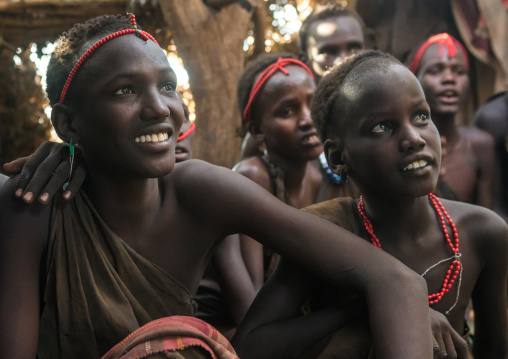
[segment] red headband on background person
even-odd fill
[[[314,77],[310,69],[302,62],[298,60],[291,58],[281,58],[279,57],[277,61],[266,68],[261,74],[251,90],[248,102],[244,110],[243,115],[243,122],[247,124],[250,120],[251,110],[252,104],[256,96],[262,87],[268,80],[272,76],[279,70],[286,75],[289,75],[289,72],[283,67],[291,65],[297,65],[301,67],[307,71],[314,80]]]
[[[98,41],[87,50],[81,57],[74,66],[69,75],[66,81],[62,90],[60,98],[59,103],[63,103],[67,92],[71,82],[76,73],[76,72],[86,59],[98,48],[108,41],[120,36],[128,34],[136,34],[146,41],[151,40],[159,45],[157,41],[153,37],[153,36],[146,32],[138,29],[135,19],[135,15],[131,14],[130,17],[132,28],[118,31],[111,34],[105,37]]]
[[[468,56],[466,50],[462,44],[456,39],[447,33],[442,33],[437,35],[430,37],[416,52],[409,66],[409,70],[415,74],[419,67],[421,59],[423,55],[429,46],[437,42],[440,46],[439,56],[441,57],[444,56],[444,47],[446,46],[448,53],[448,57],[453,57],[457,55],[456,46],[463,52],[465,58],[466,64],[467,69],[469,69],[469,63]]]
[[[195,123],[193,122],[191,122],[191,126],[188,130],[178,137],[177,142],[181,141],[187,137],[194,131],[195,127]]]

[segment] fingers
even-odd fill
[[[454,344],[451,337],[451,331],[447,331],[443,333],[443,341],[445,346],[445,350],[442,352],[444,356],[443,357],[443,358],[447,358],[456,359],[457,357],[457,352],[456,352]]]
[[[441,331],[437,331],[433,330],[434,338],[434,342],[433,340],[434,345],[433,349],[434,353],[434,358],[440,358],[438,359],[448,358],[447,355],[447,349]]]
[[[467,342],[455,331],[453,331],[449,334],[451,334],[451,338],[452,342],[457,354],[457,358],[460,359],[465,359],[469,358],[469,348]]]
[[[83,184],[86,176],[86,171],[84,165],[78,165],[74,167],[72,176],[63,194],[63,198],[66,200],[69,200],[76,194]]]
[[[51,145],[49,142],[45,142],[37,149],[35,153],[30,156],[26,161],[24,165],[18,178],[16,194],[17,197],[21,197],[23,194],[25,189],[36,171],[41,163],[47,158],[49,154],[51,149]],[[28,195],[27,199],[31,202],[33,196]],[[12,163],[7,164],[8,168]],[[52,169],[50,173],[51,175]],[[27,193],[24,194],[27,195]]]
[[[20,173],[23,167],[27,161],[29,157],[22,157],[9,162],[4,164],[3,167],[4,171],[8,173],[9,174],[16,174]]]
[[[44,173],[40,179],[45,180],[44,184],[44,188],[40,191],[39,201],[44,204],[48,203],[53,196],[60,190],[65,182],[67,182],[70,172],[70,164],[67,160],[59,164],[50,177],[46,178],[46,173]],[[37,186],[40,184],[35,181],[37,181],[35,175],[34,177],[27,187],[26,193],[33,192],[31,193],[39,193],[34,190],[32,191],[32,185]]]

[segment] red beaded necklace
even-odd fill
[[[435,195],[429,193],[428,197],[440,219],[444,236],[449,246],[454,254],[452,258],[446,259],[435,264],[425,271],[422,276],[426,275],[428,271],[432,269],[439,264],[448,260],[453,259],[451,264],[448,269],[445,276],[442,287],[440,292],[432,294],[428,296],[429,302],[429,306],[438,303],[446,293],[448,293],[460,273],[459,284],[459,289],[460,291],[461,269],[462,269],[460,260],[459,245],[459,236],[453,221],[446,211],[443,205]],[[366,214],[362,195],[358,204],[358,210],[363,219],[363,222],[366,230],[370,235],[372,243],[382,250],[380,242],[376,235],[374,234],[372,225]],[[448,222],[452,230],[455,244],[452,243],[446,226],[445,217]],[[447,314],[454,307],[457,302],[447,311]],[[457,293],[457,301],[458,299],[459,293]]]

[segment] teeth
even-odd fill
[[[418,160],[420,161],[415,161],[406,166],[403,170],[404,171],[421,168],[426,166],[427,165],[427,161],[423,160]]]
[[[164,132],[164,133],[153,134],[147,135],[143,135],[135,138],[135,142],[137,143],[154,142],[161,142],[167,140],[169,137],[168,133]]]

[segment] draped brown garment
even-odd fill
[[[99,358],[129,334],[141,326],[157,318],[175,315],[195,315],[195,304],[189,291],[163,270],[138,254],[108,228],[85,195],[81,191],[71,202],[64,202],[56,196],[52,210],[47,259],[45,264],[46,280],[41,306],[38,358],[42,359],[69,358]]]

